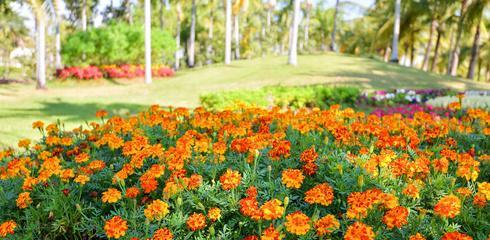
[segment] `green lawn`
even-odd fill
[[[206,92],[245,88],[256,88],[268,85],[295,85],[312,84],[353,85],[365,89],[420,88],[489,89],[490,84],[483,84],[450,77],[427,73],[411,68],[403,67],[369,59],[340,55],[328,54],[325,55],[299,56],[300,65],[296,67],[285,65],[286,57],[272,57],[234,62],[231,66],[218,65],[179,72],[175,77],[166,79],[155,79],[153,84],[148,86],[139,81],[114,81],[104,80],[80,83],[68,82],[48,82],[49,89],[45,91],[35,90],[35,85],[16,84],[0,86],[0,142],[0,146],[14,145],[19,138],[38,138],[40,133],[31,129],[31,123],[36,120],[51,122],[61,119],[68,130],[94,119],[95,110],[105,109],[114,114],[135,113],[153,104],[192,107],[199,105],[199,95]]]

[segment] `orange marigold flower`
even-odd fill
[[[145,208],[144,213],[145,217],[150,221],[157,220],[157,221],[163,219],[169,212],[167,203],[161,200],[157,199],[158,200],[155,200]]]
[[[305,163],[309,163],[313,162],[318,158],[318,154],[316,152],[314,147],[312,147],[302,152],[300,156],[300,161]]]
[[[30,196],[30,192],[24,192],[20,194],[19,195],[16,201],[17,206],[21,209],[27,208],[32,202],[32,200]]]
[[[140,193],[140,190],[136,187],[129,187],[131,188],[127,188],[126,191],[125,196],[128,198],[133,199],[137,197]]]
[[[81,174],[83,175],[78,175],[74,180],[74,182],[78,183],[83,186],[84,185],[90,180],[90,179],[91,178],[86,175],[85,175]]]
[[[328,183],[322,183],[305,192],[305,200],[307,203],[314,204],[316,203],[325,206],[327,206],[331,204],[334,198],[333,194],[334,192],[333,190]]]
[[[411,183],[407,185],[408,186],[404,188],[402,192],[403,194],[408,196],[412,198],[419,198],[419,190],[415,184]]]
[[[262,218],[266,220],[272,220],[280,218],[283,214],[285,209],[281,206],[282,202],[281,201],[276,199],[273,199],[266,202],[260,207],[260,211],[262,212]]]
[[[473,238],[463,233],[455,232],[447,232],[449,233],[445,233],[442,237],[441,240],[473,240]]]
[[[258,237],[253,235],[248,235],[250,236],[247,236],[241,240],[259,240],[259,238]]]
[[[21,139],[23,140],[19,140],[18,145],[19,148],[28,148],[31,142],[29,139]]]
[[[224,190],[229,190],[234,189],[239,186],[239,185],[241,181],[241,176],[239,172],[230,169],[226,169],[228,170],[220,177],[220,182]]]
[[[40,121],[36,121],[32,123],[32,127],[33,129],[37,128],[39,129],[43,129],[44,125],[44,122]]]
[[[394,227],[400,228],[408,223],[407,220],[409,213],[408,209],[404,207],[400,206],[391,209],[386,212],[383,217],[383,222],[387,225],[388,229],[392,229]]]
[[[5,237],[10,234],[14,234],[15,229],[17,226],[16,222],[12,220],[10,220],[3,222],[0,226],[0,237]]]
[[[219,208],[215,207],[210,209],[209,210],[207,215],[210,220],[213,221],[213,222],[218,220],[221,216],[221,210]]]
[[[330,214],[328,214],[315,222],[315,227],[318,236],[322,236],[328,234],[329,234],[340,227],[340,223],[339,222],[335,217],[334,215]]]
[[[81,153],[75,157],[75,162],[80,164],[81,163],[87,162],[88,161],[90,157],[89,154],[84,152],[85,153]]]
[[[186,223],[188,227],[191,231],[195,231],[200,230],[206,227],[206,218],[203,214],[199,213],[192,213],[188,218]]]
[[[102,110],[98,110],[95,115],[96,115],[97,118],[102,118],[108,116],[108,112],[106,110],[100,109]]]
[[[344,239],[347,240],[372,240],[375,238],[375,234],[370,226],[364,224],[360,222],[355,222],[355,223],[349,226],[345,234]]]
[[[290,188],[294,188],[296,189],[300,188],[302,183],[304,179],[304,176],[301,170],[295,169],[287,169],[282,172],[282,183],[287,186],[286,187]]]
[[[440,199],[436,205],[435,204],[434,210],[435,214],[436,214],[440,216],[449,218],[453,218],[456,216],[460,213],[461,203],[460,199],[454,195],[451,194]]]
[[[171,231],[167,228],[162,228],[164,229],[160,229],[156,230],[152,238],[152,240],[172,240],[174,236],[173,235]]]
[[[466,187],[461,187],[457,189],[456,192],[460,195],[464,197],[468,197],[468,196],[472,195],[472,193],[470,189]]]
[[[121,198],[122,196],[120,191],[114,188],[110,188],[106,190],[108,191],[103,192],[102,197],[102,202],[107,203],[114,203],[118,202]]]
[[[104,229],[106,234],[108,238],[113,238],[118,239],[121,237],[125,236],[126,232],[128,229],[127,225],[127,221],[123,220],[120,216],[116,216],[106,221],[105,224]]]
[[[310,218],[306,215],[300,211],[296,211],[296,212],[290,214],[286,216],[286,222],[285,224],[287,231],[293,234],[298,235],[305,235],[310,229],[311,228],[310,223]]]
[[[473,204],[478,207],[480,208],[484,208],[485,207],[487,203],[487,199],[485,198],[484,194],[479,193],[475,195],[473,199]]]
[[[189,182],[187,186],[189,190],[191,190],[196,189],[200,187],[203,181],[203,179],[201,175],[197,174],[194,174],[189,178]]]
[[[426,239],[422,234],[418,233],[414,234],[416,235],[411,235],[409,238],[409,240],[426,240]]]
[[[261,236],[260,239],[261,240],[281,240],[281,233],[275,229],[273,225],[271,224],[270,226],[263,231]]]

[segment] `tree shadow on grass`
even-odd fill
[[[46,119],[44,118],[56,119],[62,119],[63,122],[78,122],[82,123],[85,121],[94,120],[96,111],[103,109],[108,111],[110,115],[126,115],[133,114],[146,109],[150,106],[141,104],[127,103],[122,102],[120,103],[96,103],[94,102],[86,103],[66,102],[59,99],[56,101],[43,101],[40,108],[25,108],[21,109],[15,108],[7,109],[11,114],[4,115],[4,117],[23,118],[32,118],[32,121],[38,120],[33,118],[37,118]]]

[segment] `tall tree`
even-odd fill
[[[391,62],[398,62],[398,45],[400,30],[400,16],[401,0],[395,0],[395,8],[394,23],[393,38],[392,45],[392,49]]]
[[[56,69],[58,69],[62,68],[61,57],[60,53],[61,49],[61,42],[60,29],[62,18],[61,4],[61,0],[53,0],[52,2],[54,7],[55,17],[55,65]]]
[[[311,0],[307,0],[305,1],[304,12],[305,17],[304,28],[304,45],[306,48],[307,50],[309,47],[309,36],[310,20],[311,10],[313,6],[313,4]]]
[[[44,1],[38,0],[30,0],[29,3],[32,10],[35,18],[36,40],[36,69],[37,89],[46,89],[46,64],[45,60],[46,56],[45,39],[46,17],[46,13],[45,9],[49,3]]]
[[[485,7],[490,5],[490,0],[477,0],[479,1],[474,1],[468,6],[467,17],[468,22],[467,23],[468,29],[474,26],[476,28],[471,51],[470,64],[468,69],[467,78],[472,79],[474,78],[475,72],[476,67],[478,59],[480,47],[481,27],[483,25],[482,20]]]
[[[231,62],[231,40],[232,36],[231,32],[232,12],[232,5],[231,0],[226,0],[226,4],[225,8],[226,14],[225,12],[226,17],[225,22],[225,64],[230,64]]]
[[[460,44],[464,27],[465,14],[467,6],[468,0],[461,0],[461,5],[459,18],[456,35],[455,41],[453,49],[451,53],[450,66],[448,70],[448,74],[452,76],[456,76],[459,62],[460,48]]]
[[[298,32],[300,17],[300,0],[293,0],[293,16],[291,28],[291,36],[289,49],[289,53],[288,64],[293,65],[297,65],[297,54],[298,36]]]
[[[149,0],[145,0],[144,3],[144,12],[145,22],[144,20],[145,40],[145,83],[147,84],[151,84],[152,82],[152,75],[151,54],[151,1]]]
[[[333,29],[331,35],[331,43],[330,47],[331,51],[332,51],[336,52],[337,50],[336,42],[335,40],[337,25],[337,17],[339,9],[339,0],[336,0],[334,16],[333,23]]]
[[[196,10],[197,12],[196,0],[192,0],[191,11],[191,19],[190,34],[188,44],[189,42],[188,51],[188,66],[192,68],[195,64],[195,44],[196,24]]]
[[[181,23],[183,18],[183,14],[181,4],[179,0],[176,5],[176,30],[176,42],[177,48],[175,54],[175,65],[174,67],[177,71],[180,67],[181,47],[181,38],[180,40],[181,34]]]

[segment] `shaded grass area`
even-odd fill
[[[425,72],[419,70],[386,63],[370,59],[343,55],[327,54],[319,55],[299,56],[300,65],[295,67],[286,65],[286,57],[269,57],[235,62],[229,66],[219,64],[203,68],[192,69],[178,72],[175,77],[166,79],[155,79],[153,84],[145,85],[142,80],[101,80],[84,82],[68,81],[48,82],[49,89],[43,91],[35,90],[35,83],[0,85],[0,146],[14,145],[19,138],[37,138],[40,134],[31,129],[31,122],[38,120],[49,122],[62,120],[68,130],[95,119],[94,114],[99,109],[106,109],[112,114],[132,114],[147,108],[152,104],[192,107],[199,106],[199,96],[204,93],[241,89],[254,89],[271,85],[301,85],[314,84],[347,85],[356,86],[364,90],[402,88],[441,88],[490,90],[490,84],[479,83]]]

